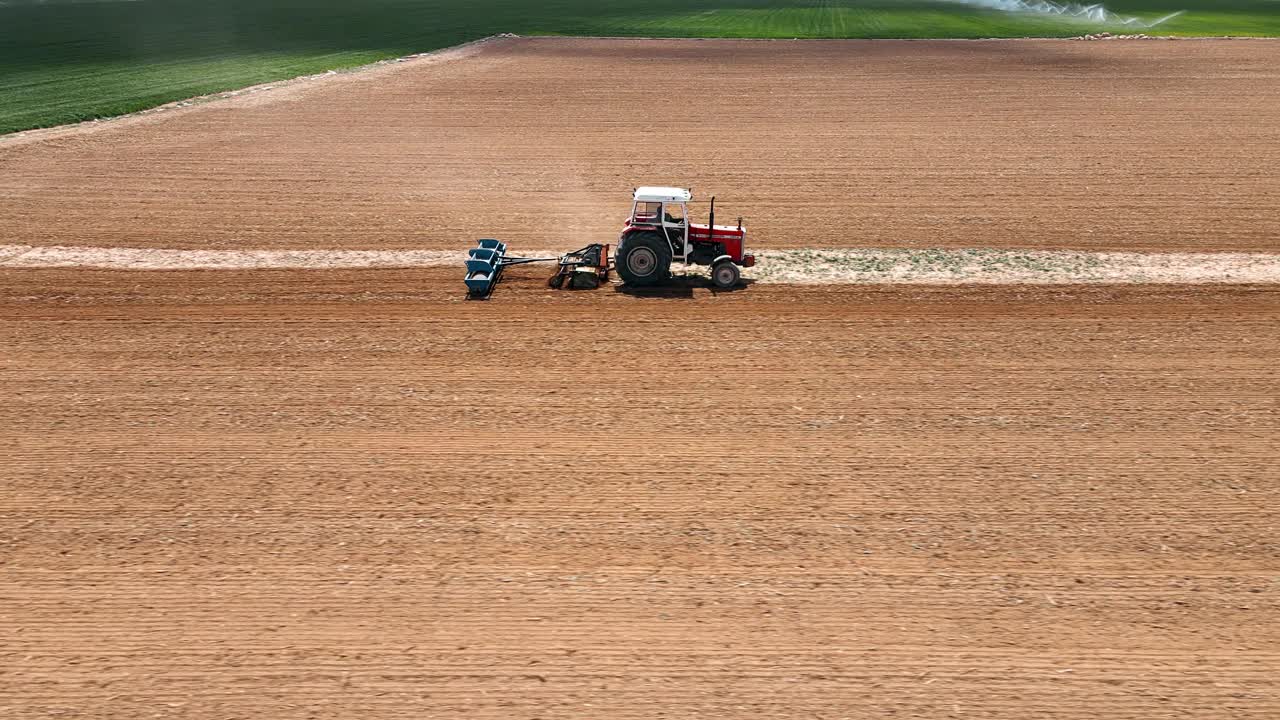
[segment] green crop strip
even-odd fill
[[[906,38],[1063,37],[1113,28],[1063,18],[985,10],[956,2],[821,0],[279,0],[0,0],[0,133],[129,113],[175,100],[436,49],[503,32],[522,34],[749,38]],[[1106,3],[1115,12],[1153,19],[1181,9],[1187,13],[1157,28],[1160,34],[1280,36],[1280,0],[1163,0]]]

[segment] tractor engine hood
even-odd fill
[[[713,229],[705,224],[690,223],[689,228],[690,240],[705,241],[716,241],[724,239],[741,239],[745,237],[746,227],[715,225]]]

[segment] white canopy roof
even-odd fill
[[[686,189],[671,187],[640,187],[635,190],[634,201],[661,202],[688,202],[691,198],[691,192]]]

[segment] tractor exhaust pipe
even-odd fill
[[[712,196],[711,201],[709,217],[709,226],[710,226],[708,238],[709,240],[714,241],[714,230],[715,208],[715,196]]]

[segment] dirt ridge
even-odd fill
[[[745,278],[764,283],[815,284],[849,283],[944,284],[1003,284],[1230,283],[1263,284],[1280,283],[1280,254],[1254,253],[1136,253],[979,249],[822,248],[756,251],[758,266],[744,270]],[[243,270],[461,267],[466,254],[459,250],[192,250],[149,248],[56,247],[0,245],[0,268],[85,268],[139,270]],[[532,257],[556,257],[560,250],[524,250],[521,254]],[[679,271],[690,276],[705,275],[705,267]]]

